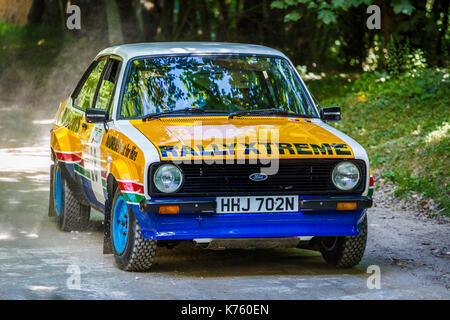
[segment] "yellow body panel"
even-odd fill
[[[109,130],[107,134],[104,135],[102,143],[102,155],[104,154],[111,159],[108,170],[116,179],[123,180],[129,180],[141,183],[144,183],[145,161],[144,153],[125,135],[115,130]]]
[[[51,146],[54,151],[67,152],[81,152],[81,142],[74,133],[65,127],[58,126],[54,128],[51,132]]]
[[[68,106],[68,101],[62,101],[58,110],[55,123],[51,132],[51,147],[59,160],[67,162],[76,162],[78,166],[82,167],[82,172],[88,171],[92,169],[92,162],[95,160],[99,161],[102,179],[106,180],[108,174],[112,174],[116,180],[131,181],[142,184],[144,180],[145,160],[143,152],[123,133],[113,130],[109,130],[103,133],[102,139],[100,145],[100,154],[91,155],[92,151],[89,146],[92,145],[92,133],[94,129],[94,124],[86,122],[83,112],[71,106]]]
[[[246,159],[254,157],[263,158],[297,159],[302,158],[354,158],[353,153],[350,147],[338,137],[308,119],[280,117],[246,117],[229,119],[225,117],[194,117],[160,118],[148,121],[136,120],[129,121],[150,140],[158,149],[162,160],[213,159],[223,158]]]

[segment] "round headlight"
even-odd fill
[[[338,189],[346,191],[353,189],[358,183],[360,178],[360,174],[359,170],[356,165],[348,161],[344,161],[336,165],[332,173],[332,180],[334,184]]]
[[[165,164],[158,167],[154,174],[153,178],[154,184],[159,191],[166,193],[172,193],[178,190],[181,186],[183,182],[183,175],[181,171],[177,166],[170,164]]]

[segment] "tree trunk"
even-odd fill
[[[448,48],[443,48],[443,40],[445,39],[446,33],[448,29],[448,19],[449,5],[450,1],[448,0],[444,0],[441,4],[441,8],[442,8],[441,12],[443,13],[443,19],[441,29],[439,33],[438,39],[436,47],[437,61],[438,66],[444,66],[444,50],[448,50]]]
[[[164,0],[162,4],[161,17],[161,23],[162,35],[164,39],[164,40],[168,41],[173,40],[174,34],[174,4],[175,0]]]
[[[136,13],[136,9],[134,5],[134,0],[116,0],[116,2],[121,22],[122,30],[123,37],[125,41],[130,42],[138,42],[141,38],[140,30]]]
[[[141,5],[141,13],[143,28],[142,32],[145,40],[150,42],[155,41],[158,37],[158,32],[162,31],[157,29],[159,29],[162,17],[163,5],[164,1],[158,0],[153,1],[148,1]]]
[[[194,1],[188,1],[180,0],[179,3],[179,8],[177,24],[177,29],[175,33],[174,40],[196,40],[197,36],[197,29],[196,16],[195,5]]]
[[[245,41],[248,39],[252,39],[251,43],[261,43],[262,39],[260,38],[259,27],[263,19],[262,14],[262,3],[258,0],[244,0],[243,5],[242,18],[241,18],[238,26],[238,30],[240,30],[242,40]]]
[[[29,24],[37,25],[42,23],[42,19],[45,9],[45,1],[43,0],[33,0],[31,7],[28,14],[27,20]]]
[[[211,39],[211,23],[210,14],[206,0],[197,0],[197,4],[200,17],[200,26],[201,34],[199,35],[200,39],[201,40],[205,40],[207,41]]]
[[[229,37],[228,37],[230,29],[231,29],[229,15],[229,1],[227,0],[220,0],[218,1],[219,7],[219,18],[217,30],[217,36],[216,36],[218,41],[225,41],[229,40]]]
[[[123,44],[123,37],[120,18],[117,6],[115,0],[105,0],[106,14],[107,14],[108,34],[109,44],[114,45]]]
[[[381,6],[381,22],[382,26],[381,28],[384,40],[384,45],[385,49],[388,45],[390,41],[390,35],[391,37],[394,21],[394,14],[393,12],[390,4],[382,1]]]

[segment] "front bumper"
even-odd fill
[[[215,214],[216,202],[215,198],[209,198],[205,199],[199,198],[190,198],[174,199],[171,198],[167,199],[153,199],[149,201],[141,202],[139,207],[142,212],[158,212],[159,206],[176,205],[180,206],[180,212],[198,212]],[[357,206],[357,209],[366,209],[372,207],[372,200],[370,197],[362,196],[307,196],[299,198],[299,206],[301,210],[337,210],[337,204],[340,202],[355,202]]]
[[[180,212],[195,212],[210,213],[214,213],[216,206],[216,200],[211,198],[204,199],[200,198],[188,198],[176,199],[169,198],[171,199],[153,199],[150,201],[144,201],[140,203],[139,207],[141,211],[146,212],[157,212],[161,206],[174,205],[178,205],[180,208]]]
[[[285,213],[215,214],[216,199],[212,197],[178,198],[153,199],[143,202],[139,205],[130,205],[131,209],[137,218],[144,238],[159,240],[166,240],[210,238],[252,238],[312,236],[354,236],[359,234],[366,209],[372,205],[372,201],[369,197],[359,196],[299,196],[299,212]],[[169,215],[158,214],[158,208],[163,205],[177,205],[181,208],[179,214]],[[356,210],[338,211],[336,207],[338,202],[357,202]]]

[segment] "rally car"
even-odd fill
[[[366,211],[372,204],[373,181],[366,152],[357,142],[326,123],[341,119],[340,107],[319,109],[291,61],[281,52],[264,46],[244,44],[200,42],[176,43],[121,44],[101,51],[88,68],[70,96],[60,104],[51,133],[51,173],[49,215],[56,217],[58,227],[63,231],[82,230],[88,226],[91,207],[104,213],[104,253],[113,253],[118,268],[130,271],[150,270],[158,246],[170,248],[182,241],[191,241],[200,246],[213,249],[260,247],[294,247],[319,250],[326,261],[337,267],[350,267],[359,263],[364,253],[367,235]]]

